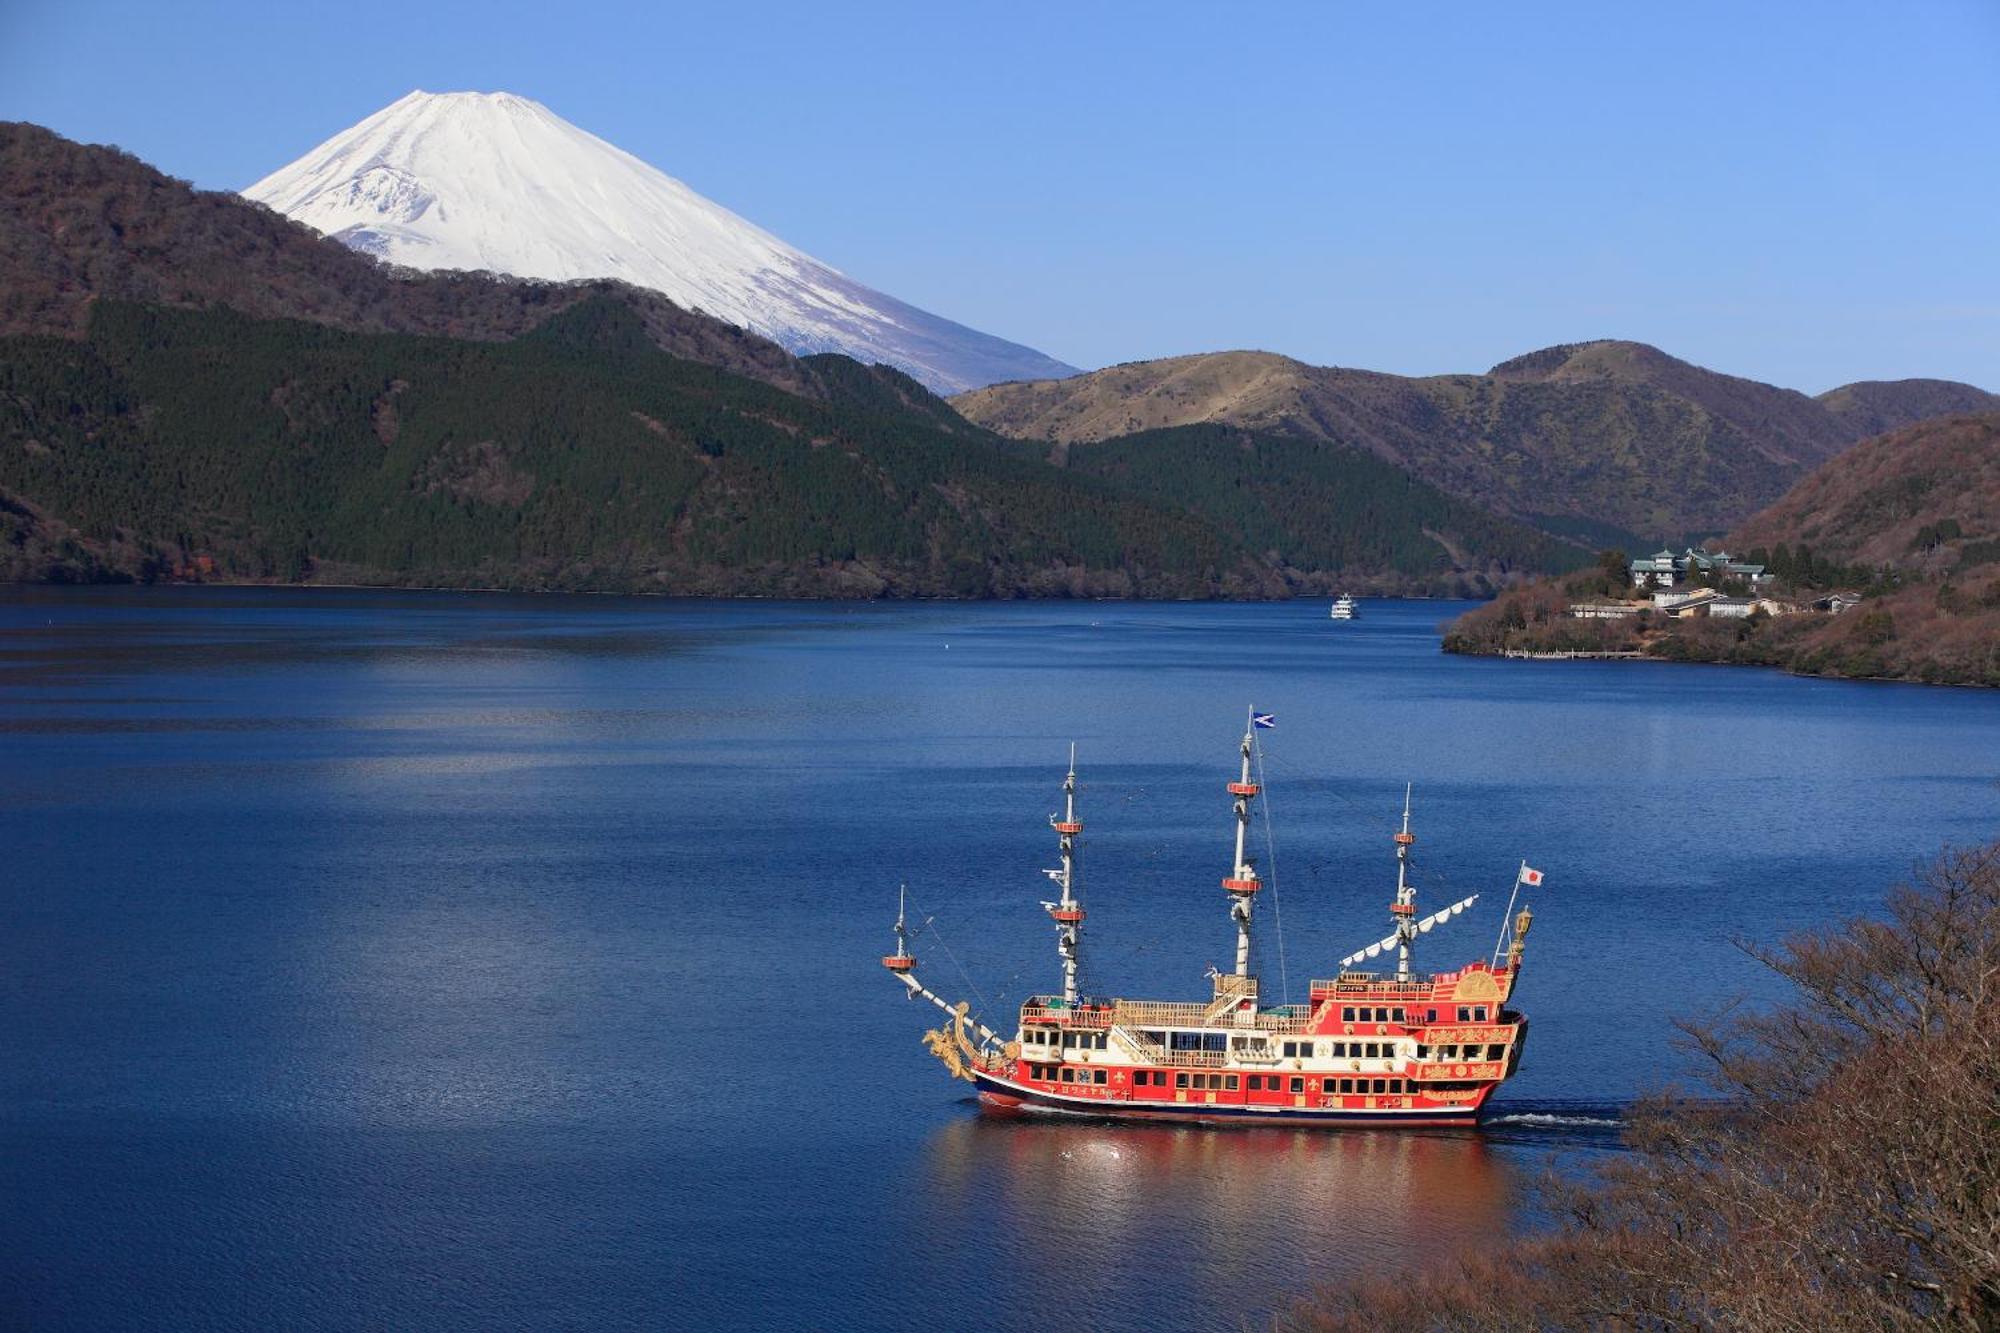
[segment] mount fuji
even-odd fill
[[[659,291],[677,303],[761,334],[797,354],[836,352],[901,369],[937,392],[951,394],[1005,380],[1060,378],[1077,370],[1032,349],[962,326],[864,286],[529,99],[506,93],[418,93],[411,93],[249,187],[242,194],[384,261],[423,270],[484,270],[549,281],[611,278]]]

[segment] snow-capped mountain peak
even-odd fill
[[[1006,379],[1053,378],[1075,371],[1035,351],[953,323],[861,285],[631,155],[565,121],[534,100],[507,93],[430,93],[413,92],[243,191],[245,195],[386,261],[422,269],[473,269],[551,280],[613,278],[660,291],[675,301],[772,338],[797,354],[832,351],[902,369],[939,392],[955,392]]]

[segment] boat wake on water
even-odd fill
[[[1623,1129],[1623,1120],[1613,1117],[1553,1113],[1548,1112],[1518,1112],[1490,1115],[1484,1123],[1490,1126],[1525,1126],[1530,1127]]]

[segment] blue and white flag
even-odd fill
[[[1275,729],[1275,715],[1270,713],[1252,713],[1252,721],[1255,728],[1270,729]]]

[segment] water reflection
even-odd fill
[[[980,1246],[1008,1256],[1017,1273],[1058,1275],[1061,1303],[1048,1311],[1080,1326],[1129,1321],[1136,1302],[1177,1326],[1209,1321],[1225,1327],[1269,1309],[1275,1299],[1344,1278],[1405,1268],[1504,1235],[1521,1194],[1521,1173],[1475,1131],[1397,1132],[1214,1128],[1045,1119],[983,1112],[956,1119],[927,1144],[923,1229],[932,1234],[978,1237]]]

